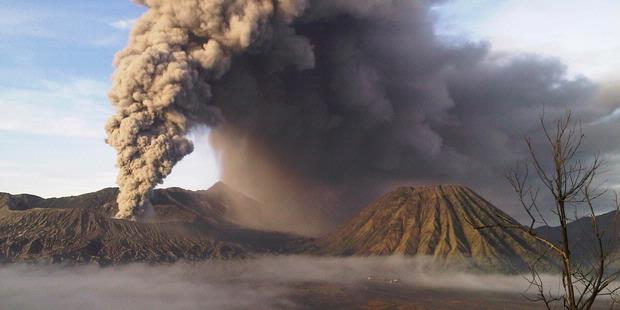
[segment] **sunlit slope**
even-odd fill
[[[455,185],[442,185],[429,187],[403,187],[386,194],[349,221],[335,232],[317,242],[313,251],[321,254],[342,255],[422,255],[445,259],[449,262],[471,264],[484,269],[511,271],[527,270],[527,266],[543,253],[543,248],[536,240],[524,233],[517,230],[497,228],[478,230],[473,226],[495,223],[498,215],[508,216],[468,188]]]

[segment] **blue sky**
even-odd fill
[[[558,58],[569,65],[569,72],[574,75],[583,74],[595,80],[618,79],[617,68],[620,68],[620,57],[616,56],[620,48],[620,13],[620,1],[613,0],[456,0],[449,2],[438,10],[440,16],[439,31],[447,34],[465,36],[475,40],[483,39],[491,42],[496,52],[524,52],[535,53]]]
[[[23,0],[1,0],[0,5],[0,94],[0,108],[3,113],[0,120],[0,191],[15,193],[31,193],[47,197],[77,194],[115,185],[114,151],[104,143],[105,134],[102,129],[106,120],[113,111],[107,99],[114,54],[125,45],[132,20],[140,16],[144,9],[129,1]],[[218,179],[213,155],[206,142],[206,132],[195,134],[197,150],[193,158],[181,164],[165,185],[193,188],[206,188]]]
[[[47,197],[77,194],[115,185],[114,151],[104,142],[103,124],[112,112],[106,96],[110,83],[114,53],[124,47],[132,21],[145,10],[128,0],[0,0],[0,147],[0,192],[31,193]],[[601,82],[617,78],[614,68],[620,68],[620,57],[616,56],[620,46],[620,0],[545,0],[456,0],[435,9],[439,20],[437,32],[446,36],[491,41],[494,52],[532,52],[558,57],[568,64],[571,74],[582,74]],[[207,129],[192,134],[197,147],[196,152],[179,164],[164,185],[195,189],[206,188],[218,179],[216,159],[207,142]]]

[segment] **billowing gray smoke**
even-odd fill
[[[185,135],[195,123],[212,126],[212,143],[221,156],[223,181],[271,206],[273,221],[295,227],[299,232],[315,232],[340,220],[388,187],[402,183],[463,182],[494,198],[506,195],[496,185],[508,166],[525,156],[520,138],[538,128],[537,118],[544,105],[550,119],[571,108],[588,123],[612,111],[618,104],[597,105],[592,102],[597,86],[584,78],[566,79],[564,66],[556,60],[529,55],[497,55],[490,52],[488,44],[437,37],[431,7],[441,1],[403,0],[142,0],[149,10],[135,26],[128,48],[119,54],[111,98],[119,112],[108,124],[109,143],[118,150],[119,182],[121,189],[119,217],[126,218],[137,214],[136,208],[144,204],[150,192],[192,148]],[[299,218],[309,230],[300,229]]]
[[[307,41],[296,37],[286,25],[305,8],[304,0],[259,0],[225,1],[210,0],[198,1],[140,0],[151,9],[138,22],[133,31],[129,46],[117,56],[113,88],[109,96],[119,112],[107,123],[108,141],[118,152],[117,166],[120,170],[118,181],[121,191],[118,199],[119,207],[118,218],[131,218],[143,212],[150,192],[169,174],[176,163],[193,150],[192,144],[185,136],[193,121],[215,124],[220,118],[219,111],[211,107],[212,89],[209,83],[222,77],[227,71],[233,56],[253,49],[260,50],[261,46],[278,37],[283,47],[309,49]],[[308,54],[301,67],[313,62],[312,55]]]

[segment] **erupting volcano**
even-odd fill
[[[522,295],[554,309],[609,309],[620,304],[620,236],[620,200],[609,195],[620,186],[620,89],[616,72],[620,1],[534,0],[473,1],[461,0],[128,0],[88,1],[50,0],[0,2],[0,258],[0,309],[97,309],[108,307],[146,309],[531,309]]]
[[[134,25],[127,47],[117,54],[110,98],[117,112],[107,123],[107,142],[117,150],[118,184],[120,188],[118,219],[135,218],[147,212],[150,193],[194,147],[186,135],[198,125],[211,127],[211,143],[218,155],[222,181],[269,206],[272,217],[295,226],[310,222],[316,235],[346,219],[383,192],[398,185],[429,183],[463,183],[484,189],[492,200],[506,201],[506,190],[497,190],[496,179],[524,155],[514,134],[533,130],[542,102],[548,117],[557,116],[570,106],[586,116],[594,113],[583,105],[597,88],[587,79],[569,79],[561,62],[532,55],[495,55],[486,42],[453,42],[435,33],[433,7],[442,1],[418,0],[245,0],[225,1],[203,0],[139,0],[148,10]]]

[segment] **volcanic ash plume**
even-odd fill
[[[229,69],[232,57],[246,51],[259,50],[270,45],[275,32],[279,34],[280,46],[290,45],[292,50],[312,49],[304,39],[296,37],[293,30],[286,25],[305,9],[305,0],[240,0],[232,1],[210,0],[138,0],[150,10],[138,21],[133,31],[127,48],[118,54],[115,63],[117,67],[109,96],[118,111],[106,124],[107,142],[118,151],[117,165],[119,169],[118,183],[120,187],[118,218],[126,219],[139,217],[145,210],[150,192],[169,175],[177,162],[193,151],[193,145],[185,136],[193,124],[199,122],[213,125],[221,121],[221,113],[211,105],[212,91],[211,83],[221,78]],[[299,63],[306,66],[312,59]],[[311,53],[305,53],[306,57],[311,57]]]
[[[588,79],[566,77],[566,67],[557,60],[531,55],[494,54],[487,43],[436,35],[434,8],[444,0],[139,0],[150,9],[135,25],[128,47],[118,55],[111,98],[119,111],[108,123],[108,142],[118,150],[120,218],[131,218],[144,213],[150,191],[167,176],[178,161],[193,150],[185,135],[196,123],[211,127],[211,141],[221,163],[222,181],[261,202],[267,210],[263,213],[271,228],[315,235],[332,227],[390,187],[402,184],[465,182],[501,204],[511,202],[501,177],[514,162],[529,156],[522,149],[522,135],[534,133],[540,127],[537,120],[543,104],[549,120],[563,114],[568,107],[586,119],[597,119],[596,105],[588,103],[597,87]]]

